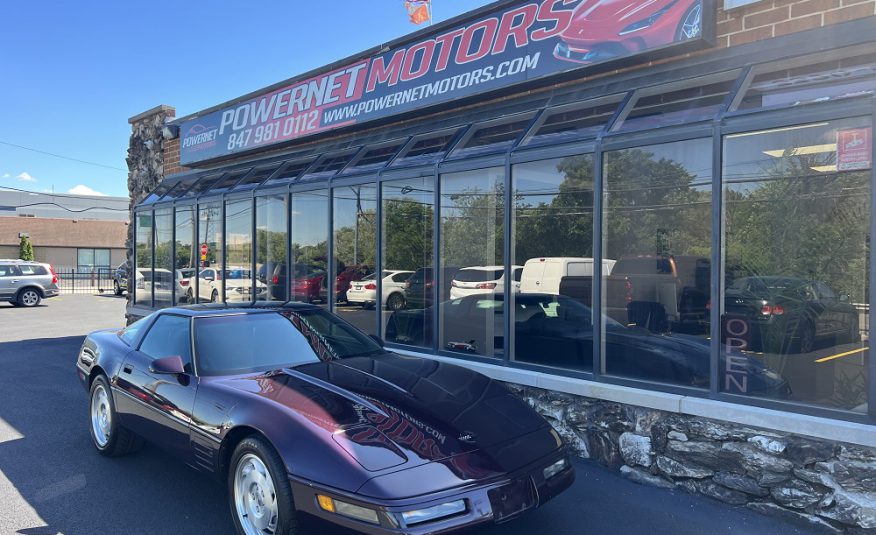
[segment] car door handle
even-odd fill
[[[10,282],[14,283],[18,283],[21,281],[17,280],[13,280]]]
[[[124,365],[123,368],[123,373],[130,374],[133,372],[133,366],[131,365]]]

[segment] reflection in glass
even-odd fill
[[[426,307],[431,306],[433,289],[430,283],[433,265],[434,177],[389,181],[382,183],[383,213],[383,263],[385,275],[382,281],[383,335],[388,342],[432,347],[431,319],[425,311]]]
[[[476,294],[450,300],[450,294],[456,274],[461,268],[503,266],[504,202],[504,170],[500,167],[441,175],[440,271],[432,274],[429,281],[434,283],[436,274],[439,287],[439,349],[493,357],[500,356],[504,352],[503,299],[504,285],[497,285],[486,294]]]
[[[347,293],[352,283],[363,280],[367,276],[375,272],[377,246],[376,237],[377,190],[375,185],[339,186],[333,190],[334,200],[334,252],[335,280],[332,286],[332,295],[336,306],[336,311],[346,320],[367,333],[375,333],[375,317],[373,313],[362,310],[360,306],[350,305],[347,299]]]
[[[194,283],[197,267],[198,250],[195,246],[194,223],[194,207],[180,207],[176,209],[175,238],[176,242],[175,265],[175,274],[177,285],[175,297],[175,304],[182,304],[194,302]]]
[[[720,390],[731,393],[769,397],[790,397],[795,401],[866,413],[869,355],[869,310],[868,293],[871,193],[870,119],[846,119],[729,136],[725,137],[723,178],[725,255],[721,343],[723,362]],[[740,364],[740,355],[753,356],[771,373],[787,380],[785,392],[761,391],[751,385],[755,378],[750,369]]]
[[[134,299],[134,303],[152,307],[152,287],[151,276],[147,284],[146,275],[150,275],[153,267],[152,262],[153,218],[153,212],[137,212],[136,217],[136,255],[135,259],[136,271],[133,275]]]
[[[161,209],[155,211],[155,264],[150,277],[153,285],[153,291],[154,307],[159,308],[171,306],[173,288],[176,281],[173,275],[174,269],[172,256],[173,234],[173,209]],[[146,277],[146,271],[141,271]]]
[[[252,199],[226,202],[226,263],[225,276],[220,275],[224,280],[225,301],[242,301],[263,300],[266,296],[266,288],[263,282],[257,281],[253,292],[252,269]]]
[[[222,228],[221,205],[217,203],[210,203],[199,206],[198,240],[200,252],[207,251],[201,257],[196,293],[199,301],[211,301],[216,302],[221,301],[221,280],[220,275],[223,269],[222,257]]]
[[[512,286],[512,317],[514,360],[591,371],[592,367],[592,330],[590,308],[592,299],[593,253],[593,185],[594,161],[591,153],[569,157],[514,165],[511,171],[514,197],[512,218],[512,247],[513,263],[520,272]],[[556,301],[558,294],[579,302],[587,310],[586,315],[568,300]],[[564,302],[563,314],[558,314],[557,302]],[[566,315],[565,310],[576,310]]]
[[[328,190],[294,193],[291,197],[290,215],[291,249],[289,298],[295,301],[327,304],[326,281],[329,230],[328,225]],[[287,279],[287,273],[285,263],[277,273],[277,284],[283,285]]]
[[[256,198],[256,273],[257,285],[264,285],[265,291],[257,296],[257,300],[273,300],[284,301],[288,300],[285,290],[285,274],[281,283],[281,275],[286,263],[287,241],[286,220],[287,216],[286,199],[283,194]]]
[[[700,139],[607,152],[604,159],[604,258],[610,269],[603,269],[603,311],[612,321],[603,330],[605,373],[704,388],[709,385],[709,315],[711,240],[711,139]],[[663,334],[683,357],[657,359],[649,357],[641,348],[654,340],[653,333]],[[629,332],[619,337],[616,329],[618,325]]]

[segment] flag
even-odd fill
[[[430,0],[406,0],[405,5],[411,22],[418,25],[423,23],[429,21],[431,17],[429,8]]]

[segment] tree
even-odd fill
[[[30,241],[29,237],[22,235],[20,240],[19,258],[23,260],[32,261],[35,259],[32,245]]]

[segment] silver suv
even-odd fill
[[[58,296],[60,292],[58,285],[58,277],[51,265],[29,261],[0,259],[0,302],[9,301],[15,306],[33,307],[39,304],[42,299]]]

